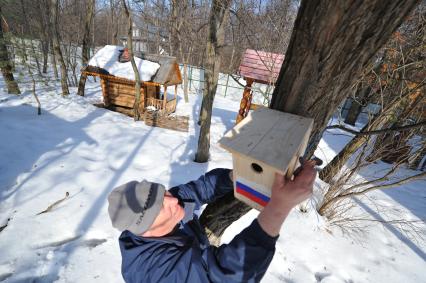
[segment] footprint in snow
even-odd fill
[[[321,282],[324,278],[328,277],[332,274],[328,272],[316,272],[315,275],[315,280],[316,278],[317,282]]]

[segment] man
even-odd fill
[[[143,181],[139,183],[134,181],[114,189],[108,198],[109,204],[108,210],[113,226],[123,232],[119,239],[122,256],[122,274],[125,282],[259,282],[265,273],[272,259],[281,226],[291,209],[311,195],[314,181],[316,176],[315,161],[306,161],[297,175],[293,180],[286,180],[281,174],[276,174],[271,195],[271,199],[255,220],[229,243],[216,247],[210,245],[197,217],[194,213],[202,205],[233,191],[232,171],[228,169],[215,169],[202,176],[198,180],[174,187],[167,191],[162,185]]]

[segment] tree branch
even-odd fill
[[[426,120],[415,124],[398,127],[393,127],[384,129],[361,132],[360,132],[347,128],[341,125],[337,125],[327,126],[324,130],[334,129],[336,128],[353,134],[357,136],[368,135],[375,135],[388,132],[397,131],[401,131],[416,128],[421,127],[426,125]]]
[[[361,195],[373,190],[381,189],[385,189],[400,185],[416,180],[426,177],[426,172],[423,172],[416,175],[411,176],[393,183],[391,183],[380,185],[370,187],[358,192],[349,193],[338,196],[339,198],[343,198],[349,196],[353,197],[351,196]]]

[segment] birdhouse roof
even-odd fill
[[[260,108],[260,109],[250,112],[248,116],[227,133],[224,136],[219,142],[221,146],[229,151],[233,154],[238,154],[255,160],[261,164],[271,166],[277,171],[285,174],[291,162],[298,157],[297,154],[302,154],[309,138],[313,123],[313,119],[303,117],[266,108]]]

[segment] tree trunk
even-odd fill
[[[225,28],[229,14],[230,0],[214,0],[212,3],[209,22],[209,34],[207,43],[206,54],[205,83],[203,94],[202,108],[200,110],[200,119],[201,125],[198,143],[198,148],[195,159],[195,162],[207,162],[209,158],[210,136],[210,129],[212,109],[214,97],[216,92],[220,65],[220,57],[221,49],[224,44]]]
[[[45,58],[48,60],[49,52],[50,50],[50,58],[53,71],[55,79],[59,78],[58,77],[58,72],[56,64],[56,57],[53,49],[52,32],[52,28],[50,22],[50,5],[49,1],[45,0],[38,0],[38,11],[40,14],[40,18],[43,37],[45,37],[45,42],[44,42],[46,50],[43,51],[48,53]],[[43,73],[47,72],[47,61],[45,66],[43,64]],[[46,65],[46,70],[45,68]]]
[[[7,48],[5,38],[4,38],[2,25],[0,22],[0,65],[1,71],[7,86],[8,92],[10,94],[19,94],[21,93],[18,85],[14,78],[12,70],[12,66],[10,62]],[[2,15],[1,5],[0,7],[0,18],[3,19],[3,13]]]
[[[187,104],[189,102],[188,91],[188,70],[186,61],[184,62],[183,71],[183,84],[184,100]]]
[[[350,94],[349,90],[372,57],[396,29],[415,6],[418,0],[398,1],[383,0],[357,1],[314,1],[302,0],[284,62],[277,80],[272,99],[271,108],[278,110],[313,118],[315,122],[313,131],[310,138],[307,156],[312,155],[331,116],[346,97]],[[215,220],[215,226],[203,223],[217,237],[221,237],[221,232],[245,212],[235,211],[231,208],[221,215],[214,213],[208,217]],[[229,204],[219,200],[219,203],[209,204],[207,208],[214,206],[221,207]],[[238,201],[230,199],[231,204]],[[223,227],[216,231],[214,227]]]
[[[220,199],[208,205],[203,212],[200,218],[200,223],[202,224],[209,239],[210,244],[217,246],[221,245],[220,244],[220,239],[223,233],[228,226],[232,223],[251,210],[251,207],[240,201],[235,198],[233,193],[229,193]]]
[[[350,88],[374,55],[413,9],[418,1],[414,0],[402,1],[381,0],[361,1],[305,1],[301,3],[288,49],[272,97],[271,108],[307,117],[314,118],[314,126],[310,138],[306,156],[312,156],[322,136],[323,131],[332,115],[340,104],[348,97]]]
[[[53,70],[55,79],[58,79],[59,77],[57,66],[57,62],[53,43],[53,39],[51,38],[50,37],[49,44],[51,52],[50,54],[51,56],[51,63]]]
[[[179,2],[176,0],[172,0],[171,3],[171,17],[169,23],[169,27],[170,55],[172,56],[176,56],[175,52],[179,50],[178,49],[177,47],[179,43],[178,38],[179,26],[177,22],[178,12],[179,6],[178,8]]]
[[[43,56],[43,60],[42,73],[46,74],[47,72],[48,55],[49,51],[49,47],[47,37],[46,38],[43,34],[41,41],[42,50]]]
[[[51,11],[50,15],[51,19],[50,20],[52,27],[52,33],[53,49],[58,61],[59,61],[60,65],[61,73],[61,79],[62,95],[65,96],[69,95],[69,92],[67,79],[68,75],[67,74],[67,70],[64,59],[63,58],[60,46],[59,33],[57,26],[58,8],[59,10],[58,1],[56,0],[51,0]]]
[[[114,9],[114,1],[112,0],[110,0],[111,19],[111,23],[112,39],[112,43],[113,45],[117,45],[118,41],[118,36],[117,38],[118,32],[118,24],[116,23],[117,19],[115,18],[114,17],[115,12]]]
[[[36,63],[38,75],[41,76],[41,70],[40,65],[37,54],[35,49],[34,44],[32,39],[30,39],[30,47]],[[28,18],[23,0],[20,1],[21,6],[22,14],[25,20],[26,19]],[[33,34],[32,25],[30,25],[28,21],[25,21],[25,25],[30,34]],[[33,76],[31,74],[32,79],[34,80]]]
[[[90,28],[92,20],[94,14],[95,0],[89,0],[88,5],[86,11],[86,15],[84,27],[84,32],[82,46],[82,67],[86,66],[89,60],[90,56],[89,52],[90,50],[89,44],[90,34]],[[83,96],[84,96],[84,92],[86,79],[86,75],[82,74],[81,73],[78,88],[78,95]]]
[[[133,50],[133,40],[132,25],[133,27],[132,19],[127,6],[126,4],[126,0],[122,0],[123,5],[128,22],[128,26],[127,45],[128,50],[132,66],[135,76],[135,92],[134,115],[134,120],[136,121],[140,119],[140,100],[141,84],[139,72],[134,59]]]

